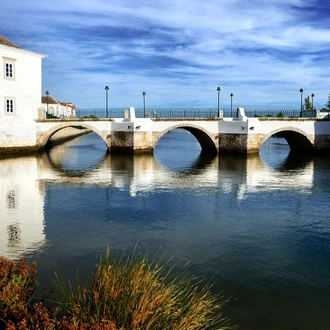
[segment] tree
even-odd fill
[[[313,108],[310,98],[309,94],[304,100],[304,104],[305,110],[309,110],[307,111],[313,110]]]
[[[325,106],[328,112],[329,110],[330,112],[330,93],[328,96],[328,99],[325,105]]]

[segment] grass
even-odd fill
[[[140,330],[179,330],[210,329],[227,330],[238,328],[231,325],[228,319],[222,315],[222,309],[228,299],[215,295],[211,291],[212,285],[187,273],[184,267],[169,266],[169,262],[155,261],[149,261],[148,256],[139,254],[127,255],[126,249],[112,256],[108,247],[105,255],[101,257],[91,277],[85,284],[81,283],[78,273],[74,283],[64,280],[57,270],[55,274],[55,281],[57,295],[56,308],[51,311],[47,310],[40,302],[33,305],[31,301],[36,286],[35,277],[35,265],[29,273],[31,275],[20,278],[21,287],[26,289],[25,277],[29,282],[32,290],[26,291],[25,312],[12,320],[3,312],[15,306],[15,302],[0,305],[0,316],[7,329],[51,329]],[[2,282],[0,282],[0,303],[3,293]],[[15,276],[8,282],[16,282]]]

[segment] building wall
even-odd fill
[[[27,146],[34,145],[36,141],[36,124],[34,120],[38,118],[38,109],[41,105],[41,90],[42,68],[42,61],[43,55],[16,48],[0,45],[0,146],[4,146],[8,145],[13,146],[17,145],[22,146]],[[9,62],[13,63],[14,73],[14,77],[9,79],[5,77],[6,68],[4,63]],[[6,98],[14,99],[13,109],[13,113],[7,113],[6,108]]]

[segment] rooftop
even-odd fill
[[[22,49],[22,48],[18,46],[4,37],[0,35],[0,44],[1,44],[12,47],[20,49]]]

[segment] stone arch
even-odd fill
[[[290,127],[285,127],[273,130],[263,137],[263,139],[259,143],[259,147],[258,145],[259,150],[265,141],[272,136],[276,134],[280,134],[287,142],[292,152],[299,152],[308,153],[314,151],[314,137],[307,135],[305,132],[298,128],[288,126]]]
[[[100,136],[108,148],[109,148],[107,138],[107,136],[106,136],[94,126],[86,123],[84,122],[72,122],[64,123],[62,122],[56,125],[55,125],[46,131],[39,135],[37,140],[39,148],[41,148],[45,147],[50,138],[57,132],[63,129],[76,126],[79,127],[83,127],[94,132]]]
[[[163,136],[170,131],[174,130],[175,129],[183,129],[188,131],[189,132],[196,138],[200,145],[203,151],[211,153],[217,153],[219,149],[218,142],[218,135],[216,134],[213,136],[207,131],[203,128],[199,126],[191,124],[183,123],[182,124],[178,124],[171,126],[160,132],[159,132],[154,140],[154,149],[161,138]]]

